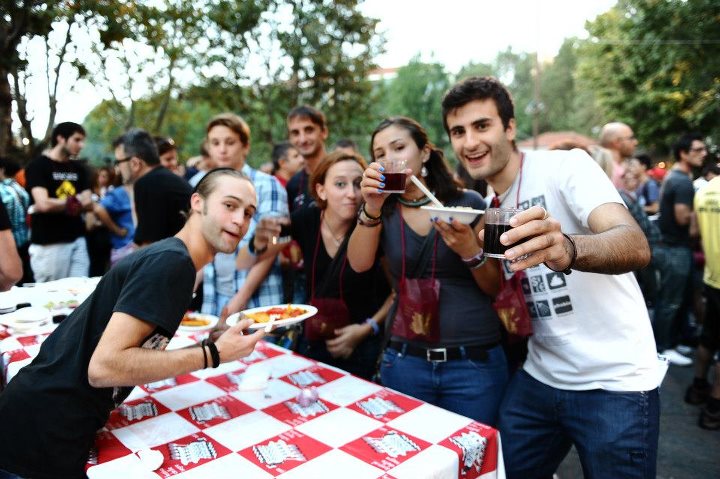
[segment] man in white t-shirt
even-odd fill
[[[514,375],[500,410],[500,427],[508,478],[550,477],[575,443],[586,477],[655,478],[659,419],[658,364],[651,325],[640,290],[632,272],[647,265],[651,253],[644,235],[606,175],[587,154],[579,150],[519,152],[514,143],[516,131],[513,103],[507,89],[494,78],[473,77],[456,84],[445,96],[442,103],[445,126],[456,155],[474,179],[485,179],[493,188],[501,206],[525,209],[511,220],[512,229],[501,236],[502,244],[514,245],[506,251],[505,274],[525,269],[528,278],[523,287],[534,329],[523,368]]]

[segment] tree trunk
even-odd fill
[[[12,109],[12,96],[8,77],[9,73],[6,68],[0,67],[0,155],[6,156],[12,148],[12,134],[11,127],[12,121],[11,117]]]
[[[20,76],[17,68],[13,68],[12,74],[14,82],[14,88],[15,100],[17,107],[17,114],[21,124],[21,139],[27,139],[29,143],[21,145],[23,150],[29,157],[34,157],[35,141],[32,130],[32,124],[28,117],[26,97],[20,87]]]
[[[157,115],[154,130],[154,134],[159,135],[161,134],[161,128],[168,109],[174,85],[174,71],[175,59],[171,58],[168,71],[169,79],[167,88],[164,94],[164,96]]]

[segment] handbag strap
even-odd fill
[[[323,282],[323,291],[327,283],[332,277],[332,273],[336,268],[338,260],[342,257],[342,263],[339,275],[339,291],[340,299],[344,302],[343,281],[343,277],[347,262],[347,256],[346,252],[350,234],[347,234],[345,238],[338,248],[338,249],[334,257],[332,258]],[[311,272],[311,302],[315,299],[316,275],[317,259],[320,247],[321,237],[321,228],[323,217],[323,215],[321,214],[316,241]]]
[[[437,236],[436,231],[433,227],[430,232],[425,238],[418,256],[418,260],[415,266],[412,277],[419,277],[425,269],[429,261],[432,260],[431,278],[435,279],[437,249]],[[398,207],[401,241],[401,281],[405,278],[406,266],[405,233],[405,223],[400,206]],[[432,257],[430,254],[430,246],[432,242]]]

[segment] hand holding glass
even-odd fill
[[[504,259],[504,254],[506,250],[511,248],[516,245],[503,245],[500,241],[500,236],[511,228],[508,221],[515,215],[523,210],[515,208],[487,208],[485,212],[484,243],[484,254],[490,257]]]

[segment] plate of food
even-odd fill
[[[193,312],[187,312],[184,316],[178,329],[182,331],[191,332],[209,330],[216,326],[219,320],[218,316]]]
[[[445,222],[450,223],[451,219],[456,219],[464,224],[471,224],[477,216],[484,213],[484,210],[477,210],[470,207],[460,206],[449,206],[439,207],[432,205],[421,206],[421,209],[427,211],[431,217],[436,217]]]
[[[259,329],[268,326],[272,321],[272,326],[277,327],[282,327],[291,325],[302,321],[315,315],[318,311],[316,307],[303,304],[283,304],[274,306],[253,308],[229,316],[226,321],[229,326],[234,326],[243,316],[254,321],[247,329]]]

